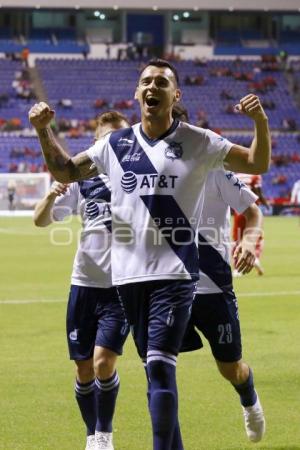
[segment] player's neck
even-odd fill
[[[171,126],[173,122],[173,121],[172,117],[168,117],[164,119],[160,118],[149,118],[143,117],[141,121],[143,131],[149,139],[156,139],[163,135],[168,131]]]

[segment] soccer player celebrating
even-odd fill
[[[91,148],[73,158],[66,154],[56,141],[49,127],[54,112],[44,103],[37,104],[29,111],[29,119],[37,131],[49,170],[58,181],[66,183],[94,176],[98,172],[107,172],[112,184],[112,223],[113,227],[112,250],[112,271],[113,283],[118,286],[128,320],[132,327],[134,339],[140,356],[146,358],[147,370],[151,383],[149,407],[152,423],[154,450],[169,450],[182,447],[174,445],[173,438],[176,430],[178,407],[176,377],[176,361],[190,313],[193,298],[194,282],[199,278],[198,250],[194,240],[201,215],[205,181],[209,170],[222,167],[224,162],[231,170],[249,173],[261,173],[268,170],[271,150],[268,120],[257,96],[251,94],[241,99],[239,109],[253,120],[255,125],[255,136],[250,149],[235,145],[212,132],[172,119],[172,107],[181,97],[176,69],[166,61],[153,59],[141,71],[135,94],[141,109],[141,122],[127,129],[114,132],[100,140]]]
[[[87,429],[87,437],[86,450],[113,450],[112,435],[112,423],[119,386],[119,379],[116,369],[117,356],[122,353],[122,348],[129,330],[118,296],[116,288],[112,287],[110,255],[111,237],[111,217],[110,206],[111,192],[109,178],[103,174],[88,180],[68,185],[55,181],[48,194],[35,206],[34,221],[37,226],[47,226],[54,221],[60,221],[69,215],[81,213],[83,228],[79,245],[74,261],[67,313],[67,335],[70,357],[75,362],[77,370],[75,388],[75,396]],[[98,126],[95,134],[98,139],[115,130],[128,127],[127,119],[118,112],[112,111],[98,116]]]
[[[262,439],[265,429],[265,421],[262,408],[254,386],[252,371],[246,363],[242,361],[242,348],[237,299],[233,290],[230,262],[231,245],[230,236],[230,207],[243,215],[245,222],[243,236],[235,250],[235,257],[237,268],[242,273],[248,273],[255,263],[255,257],[257,242],[262,236],[262,214],[256,203],[258,198],[235,174],[221,170],[210,171],[205,184],[205,194],[201,222],[198,232],[198,244],[200,268],[200,279],[197,283],[195,297],[188,329],[185,334],[183,346],[192,349],[192,345],[195,339],[190,327],[194,326],[203,333],[208,340],[220,372],[234,387],[239,394],[244,416],[246,432],[250,440],[256,442]],[[175,105],[172,113],[173,117],[188,122],[188,113],[183,105]]]
[[[208,340],[218,368],[220,372],[233,386],[240,396],[244,416],[246,432],[251,441],[256,442],[261,440],[265,431],[265,421],[263,411],[257,394],[254,388],[253,375],[251,369],[242,359],[242,350],[237,299],[233,290],[230,262],[231,245],[230,234],[230,207],[243,214],[246,222],[243,237],[235,250],[236,268],[242,273],[247,273],[253,268],[255,261],[256,244],[262,233],[262,214],[256,203],[257,198],[233,173],[217,170],[209,173],[205,187],[205,198],[201,223],[198,234],[199,240],[199,251],[200,279],[197,283],[196,294],[193,304],[191,321],[205,336]]]

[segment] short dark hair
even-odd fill
[[[189,115],[187,109],[180,103],[175,103],[172,109],[172,115],[173,119],[177,119],[182,121],[185,122],[189,122]]]
[[[173,65],[166,60],[161,59],[157,58],[158,59],[153,59],[149,60],[145,65],[144,64],[139,73],[140,77],[141,76],[145,69],[149,66],[162,67],[169,68],[172,72],[175,78],[178,85],[179,85],[179,78],[177,70]]]
[[[110,111],[108,111],[100,114],[96,116],[97,127],[109,124],[118,124],[123,121],[124,121],[130,126],[129,120],[126,116],[119,112],[114,110]]]

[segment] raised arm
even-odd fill
[[[50,123],[54,116],[55,113],[46,103],[42,102],[34,105],[29,112],[29,121],[36,130],[39,138],[43,153],[48,169],[56,180],[62,183],[68,183],[96,176],[98,172],[94,164],[85,152],[80,153],[74,157],[72,157],[64,150],[55,137],[50,127]]]
[[[242,114],[243,113],[254,121],[254,138],[249,149],[239,145],[234,145],[227,155],[224,161],[225,168],[235,172],[254,174],[261,174],[268,171],[271,158],[271,140],[268,122],[268,118],[261,105],[259,98],[255,95],[249,94],[240,100],[240,104],[236,106]]]
[[[35,208],[34,213],[33,219],[36,226],[41,227],[46,227],[54,221],[52,211],[56,197],[65,194],[68,188],[67,184],[60,183],[58,182],[54,182],[51,187],[49,193],[42,199],[38,202]]]
[[[260,210],[256,204],[251,204],[243,213],[246,219],[246,226],[244,230],[242,239],[236,248],[233,256],[235,263],[235,268],[240,272],[244,274],[249,273],[254,266],[255,260],[255,251],[257,243],[259,239],[263,235],[262,224],[263,218],[262,214]]]

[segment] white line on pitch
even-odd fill
[[[300,291],[276,291],[274,292],[261,292],[243,293],[238,293],[237,296],[240,297],[251,297],[270,296],[276,296],[289,295],[293,296],[300,295]]]
[[[276,296],[289,295],[293,296],[300,295],[300,290],[298,291],[284,291],[266,292],[238,293],[237,296],[240,297],[258,297],[263,296],[261,297]],[[0,300],[0,304],[33,304],[46,303],[44,304],[51,303],[66,303],[66,299],[30,299],[28,300]]]
[[[61,299],[31,299],[27,300],[0,300],[0,304],[30,304],[39,303],[37,304],[44,303],[65,303],[67,302],[66,298],[65,300]]]

